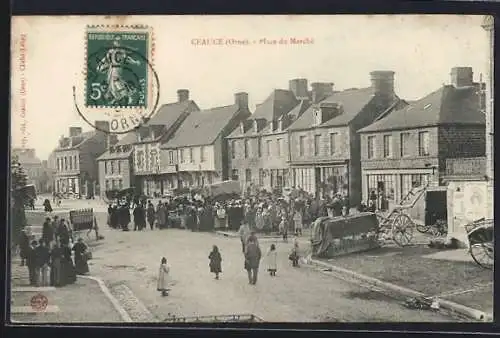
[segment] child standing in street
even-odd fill
[[[276,276],[277,266],[277,253],[276,249],[275,244],[271,244],[271,246],[267,254],[268,271],[270,274],[270,276]]]
[[[299,245],[297,239],[295,239],[294,244],[294,246],[289,256],[289,258],[292,262],[292,266],[295,267],[299,267],[299,257],[300,259],[299,252]]]
[[[222,260],[221,255],[217,246],[215,245],[214,244],[213,248],[208,257],[210,261],[209,265],[211,273],[215,273],[215,279],[219,279],[219,273],[221,273],[222,272],[221,267],[221,262]]]
[[[168,291],[170,290],[168,287],[168,276],[170,269],[168,265],[167,264],[167,260],[164,256],[161,261],[161,264],[159,270],[158,280],[157,287],[157,291],[160,291],[163,297],[168,296]]]

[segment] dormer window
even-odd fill
[[[281,117],[278,122],[278,131],[282,131],[283,129],[283,120]]]
[[[240,124],[240,131],[243,135],[245,133],[244,124],[242,121]]]
[[[275,129],[275,122],[273,119],[271,122],[271,131],[274,131]]]
[[[254,132],[257,133],[258,131],[258,121],[256,120],[254,120],[253,123]]]
[[[320,125],[322,122],[322,118],[321,109],[319,107],[315,107],[313,111],[314,115],[314,121],[316,125]]]

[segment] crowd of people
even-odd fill
[[[224,229],[237,231],[243,223],[248,224],[252,230],[263,233],[280,233],[286,241],[289,231],[300,237],[303,229],[309,227],[316,218],[323,216],[331,217],[349,214],[349,203],[348,198],[339,194],[321,199],[316,199],[302,191],[298,196],[287,198],[280,198],[270,195],[266,195],[244,199],[232,199],[221,201],[215,201],[198,197],[192,195],[159,200],[155,206],[151,200],[135,198],[129,201],[124,199],[115,201],[108,206],[108,224],[113,228],[129,231],[129,225],[133,220],[135,231],[145,230],[149,225],[150,230],[174,227],[188,229],[194,231],[211,231],[215,229]]]
[[[37,240],[32,239],[27,232],[23,230],[21,236],[20,247],[21,265],[28,267],[29,279],[30,286],[51,286],[60,287],[66,285],[76,283],[76,275],[83,275],[89,272],[88,261],[90,257],[88,247],[80,237],[76,243],[73,243],[73,232],[67,222],[56,215],[53,218],[47,217],[43,225],[41,238]]]

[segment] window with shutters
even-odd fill
[[[305,152],[305,141],[306,137],[304,136],[300,136],[299,139],[299,156],[304,156]]]
[[[419,132],[418,136],[419,136],[418,140],[419,152],[419,156],[429,156],[429,132],[425,131],[426,132]]]
[[[368,159],[371,159],[375,157],[375,145],[376,147],[375,140],[375,136],[368,136],[367,141],[367,146],[368,144],[367,151],[368,151],[367,155]]]
[[[272,156],[272,152],[271,148],[272,150],[271,140],[267,140],[266,143],[266,153],[268,157]]]
[[[401,157],[405,157],[410,155],[409,150],[410,133],[401,133],[400,138],[400,153]]]
[[[329,145],[330,151],[330,155],[334,155],[337,151],[337,133],[332,133],[330,134]]]
[[[391,158],[393,155],[393,149],[392,145],[393,143],[392,139],[392,135],[384,135],[383,139],[384,141],[384,158]]]
[[[317,156],[319,155],[320,151],[320,135],[314,135],[314,155]]]

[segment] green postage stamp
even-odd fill
[[[149,75],[150,44],[151,32],[145,27],[90,27],[86,32],[87,54],[87,62],[85,103],[85,107],[117,107],[146,108],[149,102],[148,91]]]
[[[147,121],[156,108],[159,100],[159,84],[158,77],[154,69],[155,44],[153,31],[150,27],[143,25],[92,25],[85,28],[85,56],[83,68],[83,81],[78,83],[74,88],[75,107],[81,117],[88,123],[94,126],[94,121],[107,120],[110,125],[109,132],[116,133],[126,133]]]

